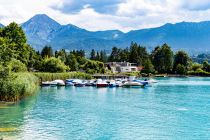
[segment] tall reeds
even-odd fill
[[[35,93],[39,86],[39,81],[37,77],[31,73],[11,73],[8,77],[2,78],[0,78],[0,101],[13,102],[15,102],[23,98],[24,97],[32,94]]]
[[[46,73],[40,72],[38,73],[34,73],[34,75],[38,77],[40,80],[41,81],[52,81],[58,79],[64,80],[69,79],[76,79],[74,78],[83,79],[90,79],[92,78],[91,75],[84,73],[80,72],[76,72],[60,73]]]

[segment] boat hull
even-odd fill
[[[96,84],[97,87],[108,87],[108,84]]]

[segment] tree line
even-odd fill
[[[86,52],[83,50],[75,50],[67,51],[63,49],[54,51],[51,46],[45,46],[41,52],[35,50],[29,45],[27,43],[26,35],[22,29],[19,25],[13,22],[7,26],[0,29],[0,68],[4,68],[9,69],[9,71],[17,72],[28,71],[28,70],[44,72],[58,72],[77,71],[81,71],[92,74],[97,73],[104,73],[107,71],[104,67],[104,62],[125,62],[136,63],[137,66],[143,67],[142,73],[160,73],[185,74],[190,73],[192,74],[197,72],[200,73],[210,72],[210,64],[206,61],[202,64],[194,63],[187,53],[183,51],[174,52],[168,44],[164,44],[156,47],[150,52],[147,51],[146,47],[140,45],[134,42],[130,43],[130,47],[124,48],[113,47],[110,54],[108,54],[103,50],[99,51],[95,51],[94,49],[90,52],[89,57],[86,56]]]
[[[76,71],[80,70],[89,73],[104,73],[105,71],[104,67],[102,62],[90,60],[85,57],[85,51],[83,50],[75,50],[68,52],[64,51],[66,50],[53,51],[52,47],[48,46],[45,46],[41,52],[37,51],[35,51],[29,44],[28,46],[26,36],[25,34],[21,27],[17,24],[13,22],[14,23],[10,23],[7,27],[0,28],[0,68],[7,69],[10,71],[15,72],[21,72],[30,70],[35,71],[33,70],[44,72],[59,72]]]

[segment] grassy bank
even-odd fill
[[[34,73],[34,75],[38,77],[41,81],[52,81],[58,79],[64,80],[73,78],[84,79],[90,79],[93,77],[90,75],[85,73],[79,72],[74,72],[58,73],[45,73],[42,72],[38,73]]]
[[[0,78],[0,101],[13,102],[15,102],[21,99],[26,96],[31,95],[36,92],[36,91],[39,86],[39,82],[38,78],[31,73],[11,73],[8,77],[4,78]]]

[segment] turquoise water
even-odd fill
[[[111,88],[105,88],[83,87],[78,88],[74,87],[62,88],[42,88],[36,96],[28,98],[18,104],[0,108],[0,128],[15,128],[14,132],[0,132],[0,136],[12,139],[23,139],[27,140],[32,139],[39,139],[44,140],[48,139],[57,140],[122,140],[160,139],[162,140],[193,139],[210,139],[210,78],[160,78],[157,83],[152,86],[141,89]]]

